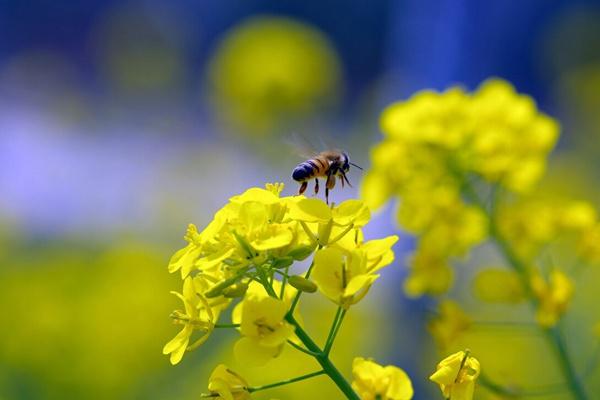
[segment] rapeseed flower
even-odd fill
[[[172,316],[174,323],[184,325],[183,329],[170,341],[163,347],[163,354],[170,354],[170,363],[175,364],[180,362],[186,350],[191,350],[199,346],[206,341],[213,330],[218,314],[216,316],[207,300],[201,295],[196,292],[191,278],[187,278],[184,282],[183,295],[176,292],[171,292],[181,299],[184,304],[185,312],[179,311],[173,311]],[[188,344],[192,335],[197,330],[203,332],[202,336],[191,345]]]
[[[542,326],[547,328],[556,325],[560,318],[566,311],[574,292],[574,286],[572,281],[560,270],[554,269],[550,274],[548,282],[540,274],[535,274],[531,279],[531,288],[538,301],[538,309],[536,313],[537,322]]]
[[[281,197],[283,184],[269,184],[264,188],[251,188],[231,198],[227,204],[215,213],[213,220],[202,231],[190,224],[185,236],[186,246],[174,255],[169,264],[169,272],[180,272],[183,282],[183,294],[175,293],[184,303],[186,311],[174,311],[172,316],[176,323],[183,325],[181,332],[164,347],[164,354],[170,354],[172,363],[178,363],[187,349],[191,350],[204,343],[216,327],[236,329],[240,335],[234,346],[235,357],[246,365],[260,366],[279,356],[287,345],[316,358],[324,370],[297,379],[301,380],[325,373],[331,377],[342,392],[349,396],[352,391],[351,384],[343,379],[327,358],[346,312],[339,308],[327,342],[321,349],[305,330],[299,310],[299,300],[303,293],[309,294],[318,291],[346,309],[365,296],[381,269],[395,261],[392,246],[399,240],[397,236],[371,240],[364,240],[363,227],[370,221],[370,210],[361,200],[347,200],[338,205],[300,196]],[[244,380],[223,366],[218,366],[211,377],[208,396],[226,399],[246,399],[250,392],[275,387],[270,385],[248,388]],[[387,399],[404,399],[411,382],[393,367],[385,367],[386,375],[378,378],[386,384]],[[290,271],[293,263],[312,256],[314,261],[302,275]],[[238,301],[231,313],[231,323],[216,324],[219,317],[234,301]],[[199,330],[203,335],[190,345],[193,334]],[[280,384],[286,384],[297,381],[293,378]]]
[[[259,294],[252,292],[246,296],[242,304],[240,332],[242,336],[237,342],[234,349],[237,358],[244,363],[254,365],[263,365],[272,358],[278,356],[287,340],[294,334],[294,327],[283,319],[288,311],[288,304],[282,300],[271,297],[266,294]]]
[[[457,303],[451,300],[444,300],[438,306],[438,314],[428,322],[427,327],[439,348],[445,350],[455,343],[472,325],[472,320],[460,307]]]
[[[558,124],[551,118],[539,112],[531,98],[517,93],[509,83],[499,79],[492,79],[485,82],[471,94],[457,86],[441,93],[427,90],[416,94],[407,101],[392,104],[382,113],[380,125],[385,139],[373,148],[371,153],[372,167],[366,174],[361,190],[365,203],[372,208],[381,207],[389,198],[397,196],[401,200],[398,208],[397,219],[401,226],[418,238],[418,250],[411,263],[411,272],[405,284],[405,291],[411,296],[442,293],[451,285],[452,273],[448,270],[451,259],[468,254],[471,249],[489,237],[490,221],[484,209],[465,194],[465,185],[486,185],[519,194],[530,192],[540,179],[545,169],[547,155],[552,149],[558,137]]]
[[[471,400],[473,397],[475,382],[480,373],[480,364],[478,360],[471,356],[468,351],[460,351],[447,357],[437,365],[436,370],[430,377],[431,380],[439,385],[444,398],[454,400]]]
[[[210,393],[201,397],[206,397],[221,400],[247,400],[251,398],[248,388],[247,382],[239,375],[223,364],[219,364],[213,371],[209,379],[208,389]]]
[[[390,365],[384,367],[369,359],[365,359],[361,357],[354,358],[352,366],[353,379],[352,386],[362,400],[410,400],[413,396],[413,389],[411,381],[407,374],[400,368]]]
[[[312,276],[320,291],[331,300],[346,308],[358,302],[365,296],[372,284],[379,276],[376,272],[392,262],[394,258],[391,248],[397,240],[397,236],[391,236],[384,239],[370,241],[359,245],[349,251],[335,246],[319,250],[315,255],[313,272]]]

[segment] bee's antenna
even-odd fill
[[[358,166],[358,165],[351,162],[350,163],[351,165],[357,168],[362,171],[363,169],[362,167]]]

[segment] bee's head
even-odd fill
[[[344,172],[348,172],[350,167],[349,157],[348,157],[347,153],[343,152],[342,155],[342,169]]]

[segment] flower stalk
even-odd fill
[[[486,216],[489,222],[489,235],[510,267],[516,272],[526,293],[528,299],[533,309],[537,309],[539,301],[534,295],[530,282],[530,278],[525,264],[520,258],[509,243],[502,235],[499,229],[496,221],[496,217],[493,211],[495,207],[492,207],[492,212],[486,207],[485,203],[481,200],[472,186],[466,179],[462,179],[462,188],[466,198],[480,209]],[[538,325],[541,330],[556,354],[557,360],[570,391],[573,396],[576,400],[584,400],[588,399],[584,386],[576,372],[571,360],[568,354],[566,345],[559,324],[548,327],[543,327]]]

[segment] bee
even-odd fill
[[[303,194],[308,186],[308,182],[314,178],[315,182],[314,193],[318,195],[319,189],[319,178],[325,178],[325,197],[328,205],[329,190],[335,187],[337,177],[340,181],[343,188],[345,183],[352,187],[346,175],[351,165],[361,170],[363,169],[350,161],[347,153],[337,150],[330,150],[319,153],[314,157],[299,164],[295,167],[292,173],[292,178],[301,184],[298,194]]]

